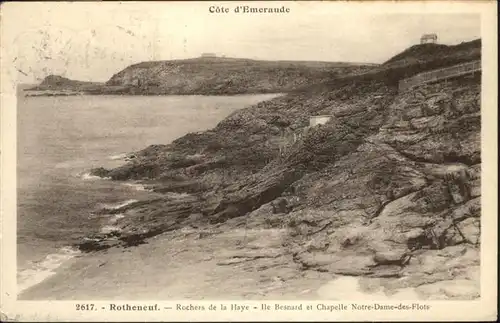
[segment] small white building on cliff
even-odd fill
[[[331,115],[319,115],[317,116],[311,116],[309,119],[309,126],[311,127],[322,124],[326,124],[327,122],[333,118],[333,116]]]

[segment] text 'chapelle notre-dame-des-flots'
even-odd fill
[[[237,6],[233,8],[226,7],[220,6],[209,6],[209,13],[222,14],[226,14],[232,12],[237,13],[244,13],[242,14],[251,13],[259,13],[270,14],[279,13],[277,14],[284,13],[290,13],[290,8],[284,6],[278,7],[261,7],[241,6]]]

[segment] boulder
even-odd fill
[[[378,252],[374,254],[373,261],[379,265],[402,265],[407,261],[407,257],[409,256],[406,250],[392,250],[390,251]]]

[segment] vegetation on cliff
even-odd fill
[[[193,59],[145,62],[130,66],[111,77],[106,85],[113,88],[115,92],[137,94],[210,94],[215,95],[222,94],[269,93],[288,92],[305,84],[322,82],[337,76],[356,71],[366,70],[371,66],[349,63],[293,61],[268,61],[221,57],[207,58],[203,57]]]

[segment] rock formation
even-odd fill
[[[266,61],[221,57],[204,57],[192,59],[148,62],[131,65],[113,76],[106,84],[109,88],[105,91],[114,91],[118,93],[137,94],[202,94],[209,95],[255,93],[271,93],[286,92],[311,83],[324,81],[338,75],[343,75],[350,72],[369,69],[370,65],[345,63],[286,61]]]
[[[384,279],[388,287],[414,287],[421,292],[451,298],[478,297],[481,197],[480,182],[481,165],[480,140],[480,77],[462,77],[399,93],[394,78],[390,60],[386,72],[339,81],[335,86],[325,85],[279,97],[233,113],[210,131],[189,134],[168,145],[155,145],[138,152],[127,165],[111,170],[100,169],[95,173],[118,180],[137,179],[151,183],[157,192],[188,193],[181,199],[161,198],[120,211],[128,213],[121,223],[123,230],[117,238],[102,237],[90,249],[108,245],[132,245],[159,233],[184,227],[230,227],[244,224],[248,228],[266,227],[284,229],[280,252],[289,256],[301,270]],[[461,45],[448,52],[454,57],[476,59],[477,41],[466,45]],[[334,115],[328,124],[308,128],[309,115]],[[466,281],[471,290],[464,295],[447,285],[450,280]],[[419,53],[428,59],[418,66],[440,66],[445,58]],[[288,134],[296,134],[293,140],[282,140]]]

